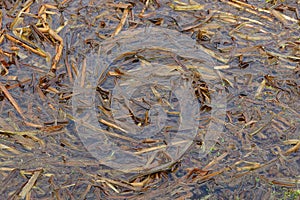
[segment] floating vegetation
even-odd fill
[[[235,198],[240,199],[299,199],[300,98],[299,81],[300,68],[299,1],[243,1],[239,0],[191,1],[133,1],[123,2],[84,0],[41,1],[27,0],[8,0],[0,2],[0,187],[1,198],[6,199],[223,199]]]

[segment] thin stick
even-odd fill
[[[127,131],[121,127],[116,124],[110,122],[103,119],[99,119],[99,122],[106,125],[119,130],[125,133],[128,133],[128,131]]]
[[[86,73],[86,58],[84,58],[82,66],[81,78],[80,87],[82,88],[84,86]]]
[[[42,52],[43,51],[39,49],[35,49],[26,44],[15,38],[14,37],[7,34],[5,34],[6,38],[11,41],[23,47],[36,54],[46,58],[47,57],[46,53]]]
[[[19,106],[17,102],[15,100],[11,95],[8,90],[7,90],[5,86],[3,86],[0,82],[0,88],[6,97],[11,103],[15,108],[19,114],[20,114],[23,119],[25,119],[25,117],[22,110]]]
[[[115,31],[112,35],[112,37],[116,36],[121,30],[124,25],[128,15],[129,11],[128,7],[127,9],[124,10],[122,17],[120,21],[120,22],[115,30]]]

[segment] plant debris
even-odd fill
[[[228,199],[234,197],[238,199],[299,199],[300,149],[300,50],[299,1],[254,1],[250,0],[178,1],[169,2],[153,0],[123,2],[86,0],[39,1],[29,0],[9,0],[0,2],[0,85],[0,193],[2,199],[167,199]],[[124,80],[131,87],[133,77],[144,77],[151,72],[159,81],[175,75],[192,82],[196,101],[201,105],[197,137],[172,143],[155,136],[137,138],[138,127],[150,126],[154,117],[149,111],[153,101],[163,107],[178,123],[182,117],[177,104],[168,100],[166,95],[174,90],[170,87],[145,87],[146,92],[137,94],[135,98],[119,97],[124,100],[122,109],[130,113],[114,120],[115,111],[110,106],[114,94],[105,87],[105,83],[114,80]],[[91,72],[86,56],[96,52],[101,54],[103,43],[113,50],[105,53],[111,55],[118,42],[111,44],[107,42],[125,38],[128,44],[141,50],[143,46],[131,42],[136,31],[141,28],[148,30],[164,29],[167,37],[172,31],[181,34],[195,42],[195,47],[213,58],[215,65],[208,67],[198,66],[188,63],[184,57],[172,54],[165,48],[125,52],[115,59],[115,67],[108,68],[95,90],[97,94],[98,127],[88,123],[91,115],[73,116],[72,99],[81,98],[83,104],[89,102],[73,90],[74,81],[80,79],[80,87],[90,83],[86,79]],[[134,169],[125,175],[92,156],[80,139],[75,127],[76,122],[81,122],[85,129],[102,132],[108,138],[115,138],[122,149],[132,150],[134,157],[156,151],[155,156],[149,157],[144,167]],[[226,115],[223,121],[210,115],[215,110],[211,107],[212,93],[220,94],[226,92]],[[202,153],[207,144],[198,138],[202,138],[211,123],[222,124],[222,129],[218,132],[219,138],[210,138],[215,144],[204,157]],[[165,149],[181,142],[190,144],[175,160]],[[152,68],[153,59],[168,63],[163,67]],[[209,82],[217,77],[220,81],[213,91]],[[108,158],[114,158],[114,152],[108,152]],[[152,168],[153,162],[162,164]],[[167,131],[173,132],[171,125]],[[114,85],[119,86],[119,82],[115,81]],[[126,123],[133,120],[134,124]],[[140,64],[138,68],[131,67]]]

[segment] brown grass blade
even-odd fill
[[[0,88],[6,97],[11,103],[15,108],[19,114],[20,114],[23,119],[25,119],[26,118],[23,113],[22,109],[20,108],[18,104],[15,100],[11,95],[8,90],[7,90],[5,86],[3,86],[0,82]]]
[[[23,200],[25,197],[30,191],[34,185],[37,179],[41,173],[42,171],[42,169],[35,171],[32,176],[26,184],[22,189],[18,196],[22,198]]]
[[[112,37],[116,36],[121,30],[124,25],[126,20],[129,13],[129,9],[128,8],[124,10],[122,17],[120,21],[120,22],[112,35]]]

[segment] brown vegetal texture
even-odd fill
[[[156,199],[298,199],[300,194],[299,188],[300,160],[299,152],[300,142],[300,52],[299,1],[256,1],[228,0],[164,1],[151,0],[140,1],[50,0],[38,1],[9,0],[0,2],[0,138],[0,189],[1,199]],[[220,75],[227,95],[226,119],[222,122],[224,126],[216,144],[204,158],[198,159],[201,145],[195,145],[174,165],[158,171],[138,177],[133,181],[112,178],[110,169],[102,165],[86,151],[75,130],[72,110],[73,84],[78,75],[84,72],[84,58],[88,53],[98,51],[102,42],[127,30],[133,30],[146,27],[159,27],[177,31],[190,37],[195,40],[198,48],[204,51],[213,58]],[[212,120],[209,116],[202,116],[203,128]],[[121,75],[122,71],[115,71],[113,75]]]

